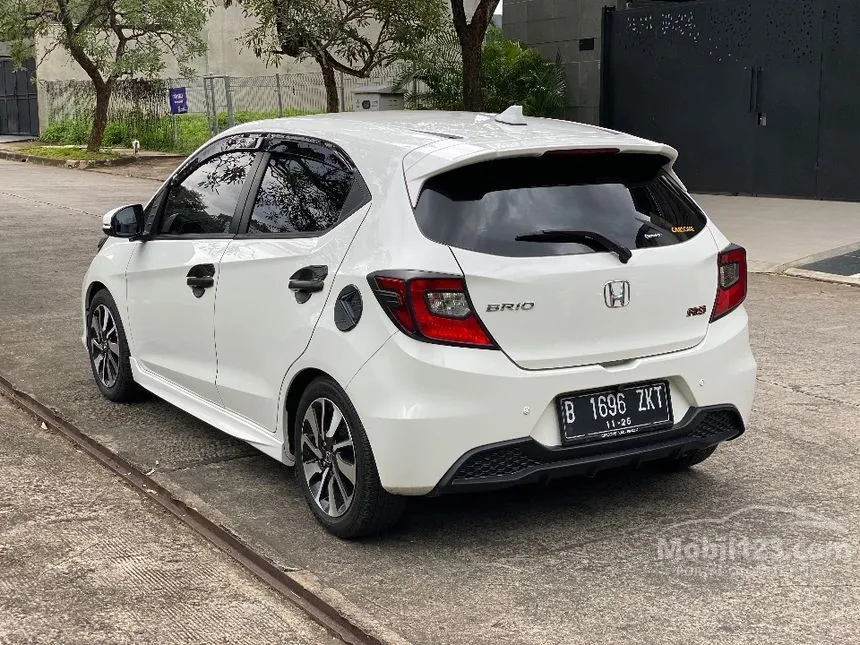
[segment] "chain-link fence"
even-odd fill
[[[126,80],[118,82],[113,93],[103,146],[129,146],[132,140],[138,140],[144,149],[188,152],[214,134],[232,125],[259,119],[322,112],[326,110],[326,95],[321,73],[302,73],[249,77],[223,76],[149,80]],[[48,112],[48,125],[42,137],[47,143],[83,144],[88,136],[95,104],[95,96],[90,81],[43,81],[47,105],[41,107]],[[354,110],[354,92],[362,86],[393,83],[399,73],[395,68],[376,71],[370,78],[361,79],[341,74],[337,76],[338,95],[342,111]],[[171,116],[168,98],[169,90],[184,87],[188,113],[175,117]]]

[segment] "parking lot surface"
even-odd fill
[[[416,500],[402,525],[387,535],[358,542],[343,542],[326,534],[313,520],[288,469],[154,397],[130,406],[103,401],[94,384],[80,340],[80,281],[100,238],[100,214],[112,206],[145,199],[158,185],[152,181],[0,162],[0,373],[136,465],[152,473],[161,484],[322,593],[373,632],[422,644],[654,642],[683,643],[812,643],[853,641],[860,626],[860,433],[860,288],[763,274],[751,277],[748,305],[760,375],[752,423],[745,435],[690,472],[670,475],[642,470],[488,494]]]

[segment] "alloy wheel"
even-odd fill
[[[353,440],[349,425],[339,407],[329,398],[317,398],[309,405],[302,421],[299,467],[303,468],[305,480],[316,504],[327,515],[334,518],[342,516],[350,507],[356,491],[356,461]]]
[[[117,326],[113,316],[109,309],[101,303],[91,312],[89,328],[89,346],[91,358],[96,374],[105,387],[111,388],[116,384],[119,373],[120,360],[119,347],[119,336]]]

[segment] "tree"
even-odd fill
[[[259,57],[272,61],[283,54],[299,59],[312,58],[320,67],[326,92],[327,111],[336,113],[340,108],[335,72],[367,79],[373,70],[394,60],[406,50],[441,28],[446,17],[445,0],[225,0],[228,7],[233,1],[243,6],[245,14],[256,17],[260,24],[246,33],[243,42]]]
[[[406,91],[406,105],[415,109],[463,110],[463,66],[459,41],[453,29],[448,29],[404,54],[401,59],[401,71],[394,84],[398,89]]]
[[[171,54],[181,66],[205,52],[205,41],[200,37],[211,9],[207,1],[199,0],[1,0],[0,5],[0,40],[11,41],[13,55],[18,62],[34,53],[36,43],[44,47],[44,57],[59,48],[65,50],[92,81],[96,102],[87,150],[96,151],[100,148],[107,122],[110,100],[116,83],[122,78],[131,76],[154,77],[165,68],[165,54]]]
[[[482,49],[482,87],[483,109],[492,112],[500,112],[515,104],[522,105],[527,115],[551,117],[560,116],[565,106],[567,86],[564,72],[559,58],[554,61],[546,59],[537,51],[512,40],[506,39],[498,28],[491,26],[486,35]],[[453,110],[463,109],[463,81],[461,52],[456,34],[449,30],[404,56],[402,72],[395,85],[407,90],[406,101],[411,107]],[[418,92],[408,91],[410,87],[420,88]]]
[[[472,16],[471,21],[467,21],[466,12],[464,5],[465,0],[451,0],[454,28],[460,43],[463,65],[462,69],[463,83],[463,101],[465,109],[471,111],[479,111],[483,110],[482,85],[482,48],[485,35],[500,0],[480,0]]]

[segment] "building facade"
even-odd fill
[[[588,123],[598,123],[600,102],[600,65],[602,41],[602,15],[605,6],[618,6],[617,0],[504,0],[503,31],[506,37],[520,41],[538,50],[547,58],[554,59],[559,55],[565,70],[568,86],[568,97],[565,118]]]
[[[33,135],[38,134],[38,107],[35,80],[34,81],[35,61],[31,60],[24,61],[22,68],[15,67],[10,55],[10,49],[8,43],[0,42],[0,135]]]

